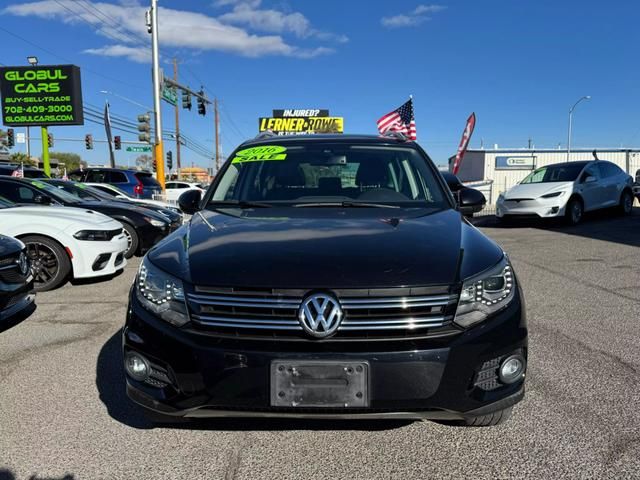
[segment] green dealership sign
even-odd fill
[[[56,65],[54,66],[0,67],[0,89],[3,123],[7,126],[35,126],[84,125],[80,71],[79,67],[72,65]]]

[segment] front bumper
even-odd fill
[[[513,303],[491,319],[478,326],[446,338],[361,342],[295,342],[234,339],[224,339],[186,328],[176,328],[157,318],[141,307],[135,297],[131,296],[126,325],[123,331],[123,350],[125,354],[134,352],[142,355],[149,361],[153,376],[151,383],[137,381],[127,375],[127,394],[132,400],[148,409],[168,415],[194,417],[231,416],[281,416],[325,418],[408,418],[459,419],[498,411],[519,402],[524,394],[524,379],[510,385],[499,385],[488,388],[479,380],[486,365],[517,352],[527,357],[527,330],[524,309],[519,291]],[[361,361],[369,363],[369,402],[366,407],[324,408],[272,407],[270,391],[270,365],[274,360]]]
[[[35,293],[33,293],[33,277],[31,276],[25,283],[13,284],[7,284],[0,282],[0,333],[30,316],[36,310],[35,297]]]
[[[123,253],[127,250],[127,239],[123,233],[109,241],[76,241],[74,246],[70,248],[72,255],[73,276],[77,279],[82,278],[89,278],[112,275],[126,266],[126,260]]]
[[[561,196],[548,199],[541,198],[515,201],[506,199],[500,196],[496,204],[496,216],[500,218],[507,216],[536,216],[542,218],[550,218],[561,217],[565,215],[565,211],[568,195],[565,194]]]
[[[170,224],[168,224],[164,227],[156,227],[148,223],[141,227],[137,227],[136,230],[138,232],[140,243],[140,248],[141,252],[144,253],[171,233],[179,228],[182,224],[182,219],[179,219]]]

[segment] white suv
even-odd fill
[[[518,184],[499,196],[496,205],[496,216],[501,219],[519,216],[536,216],[541,218],[564,217],[570,225],[580,223],[584,212],[605,208],[618,207],[625,214],[631,213],[634,199],[632,189],[633,179],[616,165],[610,162],[598,160],[599,161],[582,161],[553,164],[536,169]]]

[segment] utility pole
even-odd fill
[[[175,120],[176,142],[176,165],[179,172],[181,165],[181,142],[180,138],[179,117],[179,100],[175,106]],[[178,82],[178,71],[177,60],[175,57],[173,60],[173,78],[176,83]]]
[[[161,186],[163,191],[165,190],[164,157],[162,134],[161,105],[160,91],[161,89],[161,74],[159,64],[158,16],[158,11],[157,0],[151,0],[150,21],[150,26],[152,38],[152,69],[155,125],[154,140],[154,155],[156,162],[156,173],[157,179]]]
[[[215,134],[215,173],[217,174],[220,168],[219,142],[219,117],[217,97],[214,97],[214,112]]]
[[[26,128],[25,142],[26,140],[26,152],[28,159],[29,163],[31,161],[30,142],[30,129],[28,125]]]
[[[49,154],[48,131],[47,126],[41,127],[42,154],[43,168],[46,175],[49,176],[51,175],[50,163]]]

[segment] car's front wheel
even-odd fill
[[[572,198],[568,203],[566,207],[565,216],[566,223],[573,225],[577,225],[582,219],[584,211],[583,205],[580,199],[576,198]]]
[[[631,214],[633,207],[634,197],[632,193],[626,190],[622,193],[620,201],[619,209],[622,214],[627,215]]]
[[[125,235],[127,239],[127,249],[124,255],[127,259],[131,258],[135,255],[138,250],[139,242],[139,238],[137,233],[134,227],[128,223],[122,222]]]
[[[64,284],[71,270],[71,262],[67,253],[63,247],[56,241],[47,237],[36,235],[32,235],[19,238],[26,246],[27,255],[30,258],[32,271],[34,276],[34,289],[39,292],[52,290]]]

